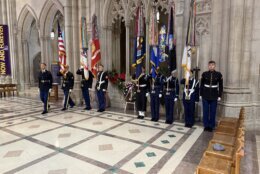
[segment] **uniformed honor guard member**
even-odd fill
[[[172,124],[174,120],[173,113],[174,115],[174,103],[178,100],[179,94],[179,82],[177,77],[175,77],[176,70],[174,71],[172,71],[170,76],[165,80],[164,87],[165,105],[166,115],[166,119],[165,123],[168,124]]]
[[[209,61],[208,66],[209,70],[203,73],[201,78],[200,95],[202,96],[203,110],[203,116],[204,130],[212,132],[215,127],[215,121],[217,105],[217,102],[221,100],[221,98],[223,90],[223,78],[221,73],[216,71],[215,70],[216,65],[215,61]]]
[[[87,74],[85,77],[84,68],[82,67],[78,69],[76,73],[77,74],[82,76],[81,84],[82,94],[85,102],[86,108],[85,106],[85,110],[91,110],[92,108],[90,102],[89,89],[91,89],[92,88],[93,78],[94,77],[91,71],[88,70]]]
[[[145,115],[147,102],[147,98],[149,95],[149,88],[150,84],[149,81],[150,77],[149,76],[145,74],[145,69],[146,68],[142,67],[142,72],[139,77],[136,77],[136,75],[133,75],[133,80],[136,84],[137,89],[136,94],[136,108],[138,112],[138,119],[143,119]]]
[[[50,71],[46,70],[46,65],[45,63],[41,63],[40,67],[41,69],[38,76],[39,86],[40,98],[41,100],[44,104],[44,109],[42,113],[43,114],[47,114],[50,107],[49,103],[48,105],[49,93],[51,92],[53,80],[52,75]]]
[[[103,70],[104,66],[101,64],[99,64],[98,69],[97,80],[96,84],[96,88],[98,100],[98,108],[97,112],[101,112],[105,111],[106,105],[106,94],[108,86],[108,76],[107,72],[104,72]]]
[[[62,87],[64,94],[64,105],[62,111],[64,111],[68,109],[68,104],[69,104],[71,109],[72,108],[76,105],[75,104],[71,98],[70,95],[73,89],[74,83],[74,76],[69,70],[69,66],[67,65],[66,64],[64,72],[60,71],[61,72],[58,72],[57,76],[62,76],[63,78],[62,83]]]
[[[194,78],[192,74],[191,75],[189,79],[188,84],[186,84],[186,79],[182,79],[180,83],[184,85],[183,98],[183,102],[185,118],[185,127],[189,127],[190,128],[194,125],[195,119],[195,102],[198,102],[199,100],[199,81]]]
[[[150,101],[151,107],[151,121],[153,121],[157,122],[159,120],[160,102],[160,98],[162,98],[163,91],[164,81],[165,80],[163,75],[159,72],[158,73],[153,80],[152,78],[152,83],[150,91],[150,95],[151,103]]]

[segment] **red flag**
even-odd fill
[[[97,66],[101,59],[100,48],[100,44],[98,34],[97,20],[97,16],[95,15],[93,15],[92,20],[92,51],[91,66],[93,75],[96,76],[97,74]]]

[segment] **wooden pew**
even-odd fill
[[[16,84],[0,84],[0,96],[2,97],[11,96],[11,94],[14,96],[15,91],[18,96],[18,89]]]
[[[4,84],[0,84],[0,96],[2,97],[6,97],[6,91],[7,93],[6,89],[6,85]]]
[[[6,89],[9,96],[11,96],[11,92],[14,97],[14,95],[15,91],[18,96],[18,92],[17,85],[15,84],[6,84]]]

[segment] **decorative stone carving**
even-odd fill
[[[197,16],[196,19],[196,34],[200,36],[207,35],[210,33],[210,29],[211,15],[204,15],[202,16]]]
[[[202,36],[205,36],[210,34],[211,22],[212,3],[212,0],[199,0],[201,1],[196,1],[196,36],[196,44],[197,42],[199,46],[200,45],[200,41]]]
[[[196,1],[196,11],[198,15],[201,14],[207,13],[211,13],[212,7],[212,0],[199,0],[201,1]]]
[[[111,12],[113,20],[112,20],[114,24],[118,19],[122,18],[123,21],[133,20],[136,15],[136,13],[137,7],[141,5],[143,8],[144,12],[144,14],[147,9],[148,4],[149,5],[152,6],[156,6],[157,9],[159,9],[166,14],[168,14],[170,10],[169,5],[169,4],[174,3],[176,4],[175,0],[157,0],[157,2],[156,2],[152,0],[147,1],[145,0],[112,0],[112,8]],[[177,3],[178,6],[177,10],[178,8],[177,14],[183,14],[184,8],[184,0],[179,0]]]

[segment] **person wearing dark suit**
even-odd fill
[[[57,76],[60,76],[64,77],[62,79],[62,87],[64,94],[64,102],[62,111],[64,111],[68,109],[68,104],[69,104],[71,109],[72,108],[76,105],[75,104],[71,98],[70,95],[73,89],[74,85],[74,76],[69,70],[69,66],[67,65],[66,64],[65,69],[66,70],[58,72]]]
[[[38,84],[40,94],[40,98],[44,105],[44,109],[42,113],[43,114],[47,114],[50,107],[49,103],[48,105],[49,93],[51,92],[53,80],[52,75],[50,71],[46,70],[46,64],[42,62],[40,66],[41,70],[38,75],[39,86]]]
[[[199,81],[197,80],[191,75],[188,81],[188,84],[186,84],[186,79],[182,79],[180,83],[184,85],[183,98],[183,102],[185,118],[185,127],[189,127],[190,128],[194,125],[195,119],[195,102],[198,102],[199,100]]]
[[[209,61],[208,66],[208,71],[203,72],[202,77],[201,75],[200,95],[202,99],[203,109],[203,116],[204,130],[206,131],[210,131],[210,132],[214,130],[216,122],[215,118],[216,116],[217,102],[221,100],[221,98],[223,91],[223,78],[221,73],[215,70],[216,65],[215,61]]]
[[[97,112],[101,112],[105,111],[106,105],[106,94],[108,86],[108,73],[102,70],[104,69],[104,68],[102,64],[99,64],[98,69],[97,79],[96,86],[95,88],[97,92],[98,102],[98,108]]]
[[[132,79],[136,84],[137,89],[136,94],[136,106],[138,113],[138,119],[142,119],[146,116],[145,115],[147,104],[147,97],[149,96],[150,80],[150,76],[146,74],[145,73],[145,67],[142,67],[142,73],[141,73],[138,78],[135,73],[132,77]]]
[[[92,108],[90,103],[90,99],[89,90],[90,89],[92,88],[93,78],[94,77],[91,71],[87,70],[86,69],[84,73],[84,68],[79,68],[76,73],[77,75],[81,75],[82,77],[81,84],[82,94],[85,102],[86,108],[85,106],[85,110],[91,110]]]
[[[177,100],[178,100],[179,96],[179,83],[178,79],[175,75],[175,72],[177,71],[172,71],[170,76],[165,80],[164,85],[165,106],[166,114],[166,119],[165,123],[168,124],[172,124],[174,120],[174,105]]]
[[[150,85],[150,95],[151,103],[150,101],[151,107],[151,121],[153,121],[157,122],[159,119],[160,102],[160,98],[162,98],[164,82],[165,78],[161,73],[158,73],[152,81],[152,85]]]

